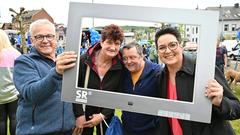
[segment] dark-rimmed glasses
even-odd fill
[[[49,34],[45,35],[37,35],[33,37],[38,41],[43,41],[45,37],[48,41],[52,41],[55,37],[55,35]]]
[[[166,52],[167,48],[172,51],[178,48],[179,43],[177,42],[170,42],[167,46],[165,45],[159,45],[158,48],[159,53],[163,53]]]

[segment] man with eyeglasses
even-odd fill
[[[140,45],[135,42],[132,42],[122,47],[122,51],[123,57],[123,62],[124,64],[127,69],[125,73],[126,73],[126,75],[124,79],[123,88],[123,92],[125,93],[137,95],[147,96],[154,97],[158,97],[159,93],[156,88],[156,81],[157,79],[156,74],[160,72],[163,68],[163,65],[159,65],[150,61],[146,60],[143,53],[143,49]],[[122,119],[124,130],[124,135],[158,135],[159,133],[159,127],[160,125],[158,121],[158,117],[156,116],[149,115],[131,112],[123,111],[122,115]]]
[[[17,109],[17,121],[16,134],[23,135],[33,135],[40,134],[63,135],[72,135],[72,129],[75,123],[75,120],[71,103],[66,103],[61,101],[61,93],[62,75],[64,71],[75,66],[75,63],[77,55],[73,52],[65,52],[57,58],[55,56],[56,41],[55,34],[55,26],[49,21],[45,19],[41,19],[34,22],[30,25],[30,29],[31,39],[33,46],[31,53],[22,55],[15,61],[15,64],[13,77],[15,85],[20,94],[19,97],[19,105]]]

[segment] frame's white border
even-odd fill
[[[211,110],[212,106],[210,101],[204,96],[205,87],[207,80],[214,78],[215,55],[217,34],[218,18],[218,12],[214,11],[193,10],[173,9],[153,7],[143,7],[131,6],[115,5],[101,4],[79,3],[70,3],[67,34],[67,43],[66,50],[74,50],[79,54],[80,37],[82,28],[81,21],[83,17],[92,17],[112,19],[129,20],[153,22],[164,22],[182,24],[191,24],[200,26],[200,37],[197,58],[196,73],[195,78],[193,102],[173,101],[165,99],[133,95],[118,93],[96,90],[80,88],[76,88],[76,84],[78,73],[78,66],[65,72],[63,80],[62,100],[69,102],[80,103],[110,108],[118,108],[129,111],[162,116],[173,117],[181,119],[210,123],[211,117]]]

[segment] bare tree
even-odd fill
[[[20,7],[20,11],[19,13],[14,10],[11,8],[9,8],[9,11],[13,12],[15,14],[11,14],[12,18],[12,22],[15,29],[18,30],[21,36],[21,43],[23,51],[23,53],[27,53],[26,38],[25,33],[26,35],[27,27],[27,23],[25,23],[23,19],[23,15],[27,14],[29,12],[25,11],[25,8],[24,7]]]

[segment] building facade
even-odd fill
[[[239,3],[236,3],[232,6],[221,6],[221,5],[218,7],[209,7],[205,9],[208,10],[212,10],[219,11],[219,36],[223,39],[231,40],[236,39],[237,33],[240,29],[240,12]]]

